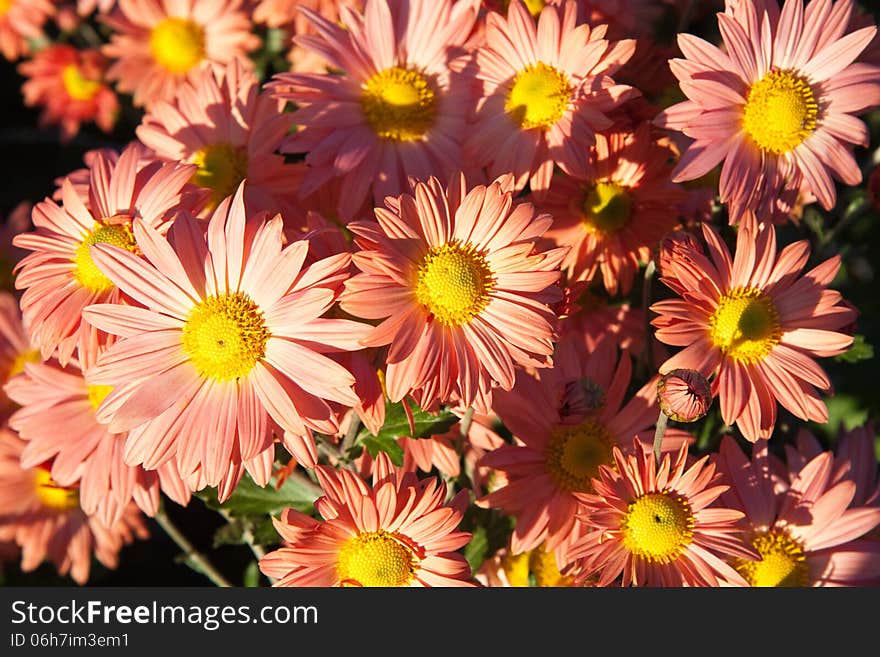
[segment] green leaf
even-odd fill
[[[424,411],[415,404],[405,401],[396,403],[386,402],[385,422],[375,437],[389,437],[395,440],[401,437],[424,438],[447,432],[458,420],[459,418],[447,409],[443,409],[436,413]],[[412,431],[403,404],[408,402],[413,418],[413,429]],[[372,434],[365,427],[359,434],[356,442],[359,443]]]
[[[478,570],[487,556],[489,548],[488,530],[483,526],[477,526],[474,531],[471,540],[465,546],[463,552],[465,558],[470,566],[473,573]]]
[[[198,494],[208,507],[215,510],[223,510],[234,516],[258,515],[256,516],[276,515],[286,508],[291,507],[303,512],[309,512],[316,497],[314,491],[295,478],[289,476],[277,491],[275,487],[275,476],[265,488],[259,487],[247,473],[241,480],[229,499],[222,504],[218,502],[215,489],[206,489]]]
[[[385,422],[375,436],[366,428],[362,429],[356,438],[355,445],[362,445],[374,457],[381,451],[387,452],[395,466],[403,464],[403,449],[396,443],[400,437],[423,438],[447,432],[459,418],[448,410],[444,409],[435,414],[423,410],[413,403],[405,401],[394,403],[386,402]],[[413,417],[413,430],[410,425],[403,403],[408,403]]]
[[[866,341],[865,336],[861,335],[855,335],[853,343],[847,351],[835,357],[835,360],[839,362],[856,363],[863,360],[867,360],[873,358],[874,354],[873,346]]]
[[[821,424],[810,422],[809,428],[818,434],[822,433],[827,438],[832,441],[836,438],[838,431],[842,426],[846,431],[860,426],[867,421],[869,414],[868,410],[864,408],[856,397],[845,394],[838,394],[832,397],[826,397],[825,401],[828,411],[828,422]]]
[[[397,466],[403,466],[404,452],[402,447],[398,444],[396,439],[388,435],[384,435],[380,432],[379,436],[373,436],[369,434],[363,440],[363,445],[372,457],[376,457],[380,451],[388,454],[392,462]]]

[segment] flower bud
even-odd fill
[[[680,422],[693,422],[700,419],[707,413],[712,401],[712,393],[707,379],[697,371],[689,369],[675,369],[662,376],[658,383],[658,399],[662,412],[671,419]]]

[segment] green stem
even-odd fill
[[[660,465],[662,441],[667,426],[668,416],[661,410],[657,421],[653,444],[653,452],[655,460],[659,466]]]
[[[469,406],[466,411],[460,422],[460,432],[463,438],[467,438],[469,431],[471,425],[473,421],[474,413],[475,412],[473,406]]]
[[[205,555],[201,554],[179,529],[173,523],[161,507],[154,518],[163,530],[183,552],[187,562],[194,570],[206,576],[218,587],[231,587],[232,585],[216,568]]]
[[[340,450],[343,457],[347,457],[349,451],[353,446],[361,426],[360,418],[354,413],[352,413],[352,417],[348,428],[342,442]]]

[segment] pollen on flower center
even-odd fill
[[[544,550],[541,545],[530,552],[529,557],[529,569],[534,576],[537,587],[565,587],[570,586],[572,582],[572,578],[561,574],[556,559],[555,554]]]
[[[121,223],[96,222],[92,231],[86,235],[75,251],[74,260],[74,276],[78,283],[91,291],[99,293],[108,291],[114,287],[114,283],[95,265],[90,252],[90,248],[93,244],[104,243],[116,246],[132,252],[138,252],[129,220]]]
[[[763,557],[759,560],[736,559],[732,565],[753,587],[800,587],[808,585],[808,569],[804,551],[800,544],[785,533],[773,531],[756,535],[752,541],[752,546]]]
[[[612,447],[614,442],[606,427],[596,420],[589,419],[578,426],[559,426],[552,431],[545,450],[546,470],[552,480],[562,489],[571,492],[592,492],[592,478],[599,476],[599,466],[612,463]]]
[[[421,139],[434,124],[436,113],[436,98],[434,86],[427,76],[416,70],[396,66],[377,73],[364,83],[361,98],[361,107],[367,122],[380,138],[395,141],[410,141]]]
[[[381,531],[360,533],[348,540],[341,548],[338,555],[337,572],[341,584],[368,587],[399,587],[407,585],[412,581],[418,560],[414,551],[394,534]]]
[[[102,84],[98,81],[90,79],[83,76],[81,71],[77,65],[73,64],[68,64],[62,71],[61,77],[66,92],[71,99],[84,102],[90,101],[100,91]]]
[[[228,143],[217,143],[205,147],[196,152],[192,157],[192,162],[198,166],[198,170],[193,174],[192,183],[200,187],[211,189],[210,205],[213,209],[226,197],[234,194],[241,181],[247,177],[248,157],[244,148],[234,146]]]
[[[555,68],[541,62],[526,67],[517,74],[505,103],[505,111],[517,124],[526,129],[536,128],[547,129],[556,123],[563,115],[568,105],[571,93],[571,86],[566,75]]]
[[[48,469],[39,466],[35,471],[35,485],[37,496],[44,507],[60,512],[70,511],[79,507],[79,496],[77,488],[66,488],[59,485],[53,480]]]
[[[418,302],[441,323],[448,326],[457,326],[467,323],[482,311],[488,303],[494,280],[492,273],[484,257],[471,246],[452,242],[429,250],[418,269],[415,291]]]
[[[760,149],[771,153],[778,154],[787,153],[803,142],[815,130],[818,111],[818,107],[812,88],[804,79],[789,71],[774,70],[769,72],[760,80],[751,85],[743,111],[742,127]]]
[[[88,399],[93,408],[97,409],[108,395],[112,392],[113,388],[112,386],[104,385],[88,385],[87,392]]]
[[[737,288],[722,295],[717,308],[709,320],[709,333],[712,343],[726,355],[739,362],[747,364],[761,360],[767,356],[780,339],[782,331],[780,326],[778,312],[770,297],[757,288]]]
[[[263,314],[258,307],[245,293],[238,293],[207,297],[191,311],[184,324],[182,339],[183,349],[202,376],[222,381],[230,381],[247,375],[265,354],[265,348],[270,335],[265,323]]]
[[[643,494],[629,505],[621,528],[624,545],[629,552],[652,562],[667,563],[676,559],[692,539],[695,522],[688,500],[670,491]]]
[[[150,37],[150,50],[156,62],[171,73],[176,74],[186,73],[201,62],[205,56],[205,32],[203,28],[193,21],[181,18],[165,18],[153,28]]]
[[[631,217],[632,207],[632,200],[625,187],[610,181],[600,181],[589,189],[582,203],[583,221],[588,230],[606,235],[613,234],[627,224]]]

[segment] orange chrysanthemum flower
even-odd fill
[[[108,63],[97,50],[78,50],[68,45],[56,44],[37,52],[32,59],[24,62],[19,66],[19,72],[28,78],[22,86],[25,105],[43,107],[40,119],[41,125],[60,125],[62,141],[67,141],[77,134],[83,122],[93,121],[106,133],[113,129],[119,110],[119,105],[116,95],[104,81],[104,73]]]
[[[657,328],[656,337],[663,343],[686,347],[662,365],[661,374],[678,368],[695,369],[708,378],[714,374],[713,393],[718,395],[722,417],[727,424],[736,424],[749,441],[771,437],[776,421],[777,401],[801,419],[825,422],[828,418],[826,407],[816,389],[829,390],[831,382],[812,357],[837,355],[851,345],[853,337],[840,330],[854,321],[857,312],[843,304],[840,293],[826,289],[841,264],[837,255],[800,276],[809,255],[809,243],[803,240],[789,245],[777,255],[775,227],[765,224],[757,225],[753,216],[740,226],[734,258],[715,230],[704,223],[703,230],[708,249],[708,258],[694,242],[683,242],[675,248],[675,257],[664,264],[663,281],[682,298],[659,301],[650,308],[659,315],[651,322]]]
[[[240,0],[119,0],[117,9],[105,21],[114,31],[110,43],[103,47],[104,54],[115,61],[108,72],[108,78],[115,81],[119,91],[132,93],[135,105],[145,106],[159,100],[173,100],[181,84],[196,77],[203,70],[245,56],[260,45],[259,37],[251,33],[251,24]]]
[[[659,466],[650,452],[637,448],[633,454],[625,456],[618,447],[614,447],[614,466],[600,466],[600,479],[593,480],[594,494],[582,494],[578,496],[584,507],[580,519],[592,528],[572,550],[572,556],[582,559],[583,573],[599,572],[598,586],[606,586],[620,577],[623,586],[719,586],[722,580],[734,585],[746,585],[746,581],[724,560],[729,558],[754,559],[758,554],[742,542],[738,522],[745,516],[741,511],[715,506],[716,499],[730,487],[719,483],[719,476],[706,456],[687,468],[687,446],[683,445],[674,459],[667,453]]]
[[[612,295],[629,292],[641,262],[647,262],[662,237],[676,225],[678,216],[676,205],[685,198],[684,192],[669,181],[670,151],[653,140],[648,125],[643,124],[633,132],[614,132],[597,135],[587,170],[568,176],[557,173],[552,179],[544,202],[538,206],[552,215],[555,221],[545,235],[559,245],[572,247],[563,263],[570,280],[591,280],[599,271],[606,290]]]
[[[454,531],[463,517],[464,491],[449,504],[445,504],[446,486],[433,477],[421,480],[414,474],[392,466],[386,454],[380,453],[375,463],[372,487],[368,487],[358,476],[348,471],[319,466],[316,471],[325,495],[314,503],[323,521],[289,508],[274,523],[286,546],[268,554],[259,562],[262,572],[277,579],[276,586],[335,586],[404,587],[470,586],[474,584],[468,564],[458,550],[470,540],[470,533]]]
[[[80,507],[78,489],[59,486],[53,481],[47,467],[22,468],[19,460],[26,443],[6,428],[0,430],[0,508],[4,509],[0,517],[0,542],[12,540],[21,548],[21,569],[26,572],[33,570],[46,560],[52,562],[61,575],[69,575],[79,584],[85,584],[89,577],[93,554],[106,568],[117,568],[119,551],[136,538],[147,539],[148,532],[137,509],[133,504],[126,507],[121,519],[110,527],[105,527],[94,517],[87,516]]]
[[[423,407],[454,400],[486,414],[491,404],[491,390],[496,386],[509,390],[514,384],[515,364],[548,367],[552,362],[555,316],[549,305],[562,297],[557,283],[560,273],[558,267],[566,249],[537,250],[535,243],[552,221],[548,215],[535,216],[533,207],[526,203],[515,206],[506,181],[501,180],[467,191],[463,177],[457,177],[446,191],[435,178],[414,184],[413,193],[386,199],[386,208],[375,209],[376,222],[356,222],[349,225],[362,251],[354,254],[354,264],[363,271],[348,281],[339,305],[357,318],[384,319],[362,342],[368,346],[389,345],[386,377],[387,393],[393,402],[412,394]]]

